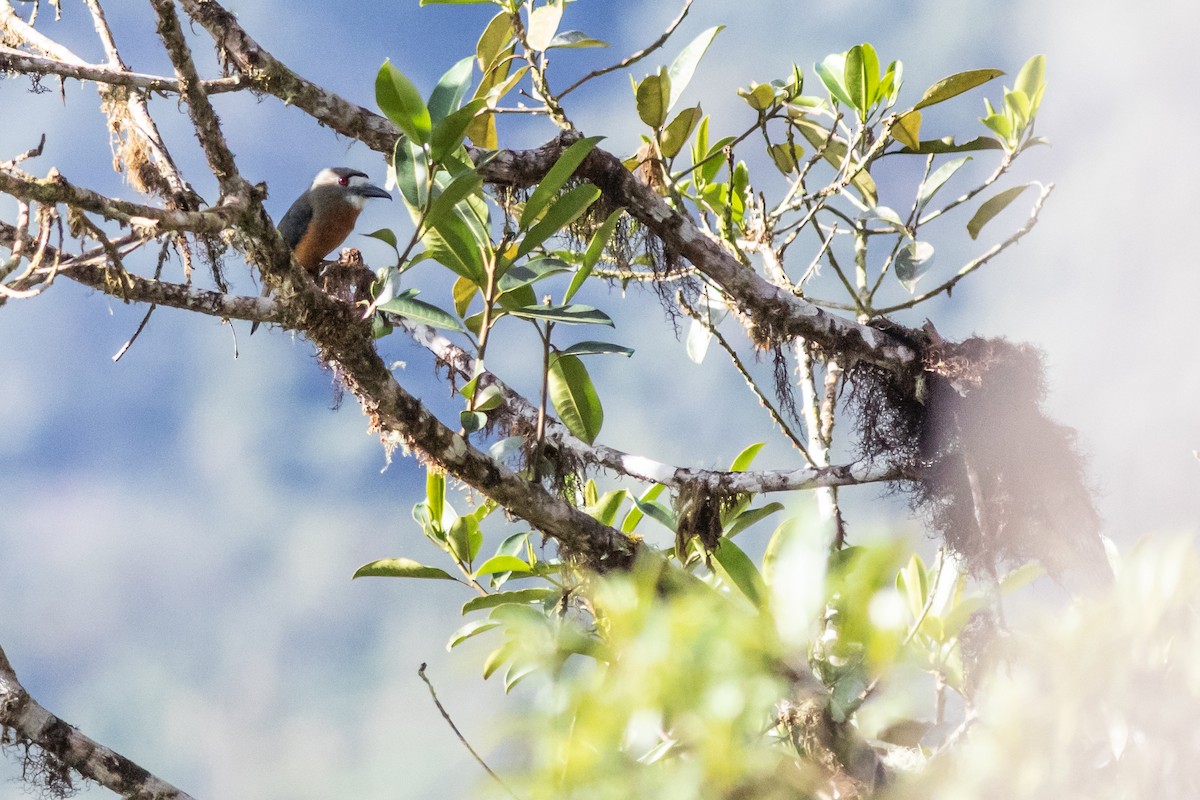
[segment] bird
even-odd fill
[[[372,197],[393,199],[388,191],[370,183],[366,173],[347,167],[327,167],[318,172],[309,188],[292,204],[279,223],[278,229],[284,241],[291,250],[294,260],[313,277],[317,277],[322,263],[327,255],[342,244],[352,231],[367,199]],[[252,335],[258,327],[260,322],[255,321],[250,329]],[[263,297],[269,293],[264,286]]]

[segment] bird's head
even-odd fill
[[[322,170],[317,174],[310,188],[313,193],[333,195],[361,211],[367,198],[374,197],[392,199],[390,193],[383,189],[370,183],[366,174],[353,168],[341,167],[330,167]]]

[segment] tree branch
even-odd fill
[[[0,727],[14,732],[18,744],[27,743],[38,746],[47,757],[122,796],[142,800],[190,800],[189,795],[155,776],[129,759],[90,738],[37,703],[22,686],[4,651],[0,647]]]

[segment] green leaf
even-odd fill
[[[572,345],[559,353],[562,355],[579,356],[585,355],[604,354],[622,355],[628,357],[632,356],[634,352],[632,348],[611,343],[595,341],[585,341]]]
[[[530,261],[523,265],[514,266],[505,272],[498,282],[498,287],[501,292],[507,292],[538,281],[555,274],[569,271],[570,267],[561,259],[550,257],[545,257]]]
[[[610,214],[594,234],[584,255],[582,265],[573,277],[563,298],[563,304],[568,304],[592,271],[610,240],[620,217],[624,212],[624,208],[619,208]]]
[[[1000,578],[999,585],[1001,591],[1007,593],[1015,591],[1030,583],[1045,574],[1045,568],[1039,563],[1033,560],[1013,570]]]
[[[920,111],[912,110],[899,116],[890,130],[892,137],[903,145],[914,150],[919,149],[920,145],[919,135],[922,119]]]
[[[588,137],[572,143],[561,155],[530,195],[521,214],[521,229],[526,230],[534,224],[543,210],[558,193],[590,152],[603,137]]]
[[[870,44],[864,43],[853,47],[846,53],[844,72],[844,85],[851,104],[858,112],[860,119],[865,120],[876,101],[879,89],[879,64],[876,52]]]
[[[486,427],[487,421],[487,416],[484,412],[469,410],[465,410],[460,413],[460,424],[465,433],[473,433]]]
[[[601,428],[603,421],[602,405],[583,362],[576,356],[551,355],[548,380],[549,392],[554,407],[560,419],[575,436],[589,444],[593,443]]]
[[[520,258],[569,225],[586,211],[599,197],[602,192],[591,183],[585,183],[567,191],[551,204],[542,218],[530,228],[519,245],[516,257]]]
[[[917,149],[906,147],[899,152],[907,154],[943,154],[1003,149],[1003,145],[991,137],[981,137],[959,144],[954,141],[953,137],[948,136],[940,139],[926,140],[919,141]]]
[[[504,572],[520,572],[525,573],[531,571],[531,566],[523,560],[517,557],[509,555],[497,555],[488,559],[471,574],[473,578]]]
[[[702,108],[698,105],[694,107],[682,110],[663,130],[660,141],[663,155],[668,158],[672,158],[677,155],[690,137],[698,124],[702,116]]]
[[[912,109],[916,110],[937,104],[990,81],[1004,74],[1002,70],[992,69],[977,69],[957,73],[942,79],[927,88],[920,100]]]
[[[546,49],[561,48],[568,49],[591,48],[606,48],[610,45],[604,41],[596,39],[579,30],[567,30],[559,33],[555,36]]]
[[[707,29],[690,42],[676,57],[668,69],[669,89],[666,110],[669,111],[673,107],[692,78],[698,64],[717,34],[721,32],[725,26],[721,25]]]
[[[848,94],[843,81],[846,70],[847,53],[829,54],[821,63],[813,65],[815,70],[830,93],[831,98],[844,105],[852,107],[855,105]]]
[[[433,160],[440,163],[453,154],[462,143],[466,135],[466,131],[486,104],[485,99],[474,99],[435,124],[430,137],[430,153]]]
[[[444,473],[430,469],[427,473],[426,486],[426,505],[435,524],[441,528],[443,515],[446,507],[445,502],[445,477]]]
[[[983,203],[966,226],[971,239],[976,239],[984,226],[1000,213],[1032,184],[1028,183],[1004,190]]]
[[[816,150],[824,147],[823,158],[836,168],[840,169],[847,154],[847,143],[837,136],[830,138],[830,132],[820,125],[805,118],[792,119],[793,124]],[[870,207],[877,203],[877,186],[867,171],[859,170],[852,177],[850,183]]]
[[[641,498],[635,499],[634,506],[626,515],[621,524],[620,529],[624,534],[632,533],[644,515],[644,513],[638,503],[640,499],[640,502],[648,503],[656,499],[665,489],[664,484],[655,484],[650,487],[642,494]]]
[[[1018,74],[1013,88],[1013,92],[1019,92],[1029,99],[1027,118],[1032,119],[1036,114],[1044,91],[1045,83],[1046,60],[1044,55],[1035,55],[1026,62]]]
[[[932,266],[935,250],[933,246],[927,242],[915,241],[909,243],[900,249],[895,260],[895,273],[898,280],[910,293],[914,292],[917,282]]]
[[[527,29],[526,42],[531,50],[538,51],[543,51],[547,49],[553,40],[559,26],[566,2],[553,2],[533,9],[530,14]]]
[[[393,158],[393,169],[397,185],[409,209],[422,209],[428,201],[429,183],[429,165],[425,151],[419,144],[408,138],[399,138],[396,143]]]
[[[428,110],[434,126],[459,108],[470,86],[473,70],[473,57],[469,56],[458,62],[440,78],[428,101]]]
[[[611,527],[615,522],[616,515],[625,499],[630,496],[627,490],[622,489],[607,492],[595,502],[585,507],[584,511],[602,524]]]
[[[543,601],[549,597],[559,594],[558,590],[545,587],[536,587],[512,591],[495,593],[476,597],[466,602],[461,609],[463,615],[479,610],[488,609],[507,604],[529,604]]]
[[[455,310],[460,317],[465,316],[469,306],[474,297],[479,291],[479,287],[473,282],[465,277],[459,276],[455,281],[452,288],[455,308]]]
[[[735,585],[756,608],[762,608],[767,597],[766,586],[761,575],[751,559],[735,544],[727,538],[722,538],[713,554],[717,562]]]
[[[458,318],[436,306],[418,299],[410,295],[403,295],[392,298],[389,302],[379,305],[377,310],[396,314],[412,321],[429,325],[436,328],[465,332],[465,329]]]
[[[457,561],[465,566],[471,564],[477,554],[482,543],[482,534],[479,529],[478,524],[473,518],[467,516],[456,519],[447,532],[447,541],[450,547],[451,554]]]
[[[427,232],[421,237],[427,248],[437,260],[458,274],[471,280],[477,284],[481,282],[483,274],[483,251],[489,243],[477,241],[477,227],[467,219],[468,211],[464,212],[461,206],[455,206],[452,213],[442,215],[432,220],[435,230]]]
[[[388,244],[395,250],[398,245],[398,241],[393,231],[388,228],[382,228],[364,235],[375,238]]]
[[[665,68],[660,68],[659,73],[645,77],[636,87],[635,92],[637,112],[640,119],[651,128],[658,129],[665,123],[670,106],[671,80]]]
[[[449,580],[456,580],[453,576],[440,568],[423,565],[413,560],[405,558],[391,558],[373,561],[360,567],[354,574],[352,578],[369,577],[392,577]]]
[[[757,455],[765,445],[765,442],[759,442],[750,445],[745,448],[736,456],[731,465],[729,471],[734,472],[743,472],[747,470]]]
[[[963,156],[943,163],[926,178],[918,188],[917,195],[917,204],[919,209],[923,208],[942,186],[963,166],[973,158],[969,156]]]
[[[579,304],[570,304],[566,305],[532,305],[510,310],[511,314],[517,317],[575,324],[601,324],[615,327],[611,318],[601,310],[591,306]]]
[[[475,619],[468,622],[459,628],[453,633],[448,641],[446,646],[448,651],[470,638],[480,633],[499,627],[502,623],[499,620],[486,619]]]
[[[777,105],[778,91],[776,87],[770,84],[760,84],[752,82],[748,89],[737,89],[737,94],[744,99],[751,108],[757,111],[765,111]]]
[[[759,508],[745,510],[728,523],[725,533],[726,538],[732,538],[756,523],[785,508],[784,504],[777,502],[772,502]]]
[[[426,219],[427,224],[436,227],[453,214],[455,206],[472,194],[478,193],[483,184],[482,177],[473,171],[460,175],[449,182],[433,200],[429,208]]]
[[[489,74],[497,64],[501,55],[512,46],[514,34],[511,15],[505,10],[501,10],[488,22],[478,40],[476,50],[476,58],[484,77],[481,82],[481,87],[486,84],[490,89],[489,77],[503,79],[507,74],[507,69],[499,76]]]
[[[412,139],[422,144],[428,141],[432,125],[430,113],[417,89],[399,70],[392,66],[390,60],[384,62],[376,76],[376,101],[381,110]]]
[[[671,511],[655,500],[639,499],[635,498],[634,502],[639,512],[661,524],[669,530],[673,532],[677,531],[678,523]]]
[[[776,167],[785,175],[796,171],[799,162],[803,156],[804,150],[802,145],[793,142],[788,143],[773,144],[768,146],[768,152]]]

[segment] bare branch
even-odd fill
[[[0,647],[0,726],[15,732],[18,743],[27,742],[38,747],[50,758],[120,795],[148,800],[188,800],[191,796],[160,779],[132,761],[90,738],[37,703],[22,686],[4,651]]]
[[[154,92],[180,94],[180,82],[175,78],[132,72],[108,66],[70,63],[51,58],[27,54],[11,48],[0,46],[0,69],[35,75],[49,74],[115,86],[121,86]],[[251,83],[241,76],[202,81],[206,92],[212,94],[236,91],[247,88]]]
[[[660,37],[647,47],[627,57],[614,65],[596,70],[582,77],[559,94],[560,98],[565,96],[590,80],[630,66],[646,57],[663,46],[686,17],[694,0],[685,0],[682,8],[677,16],[668,26]]]

